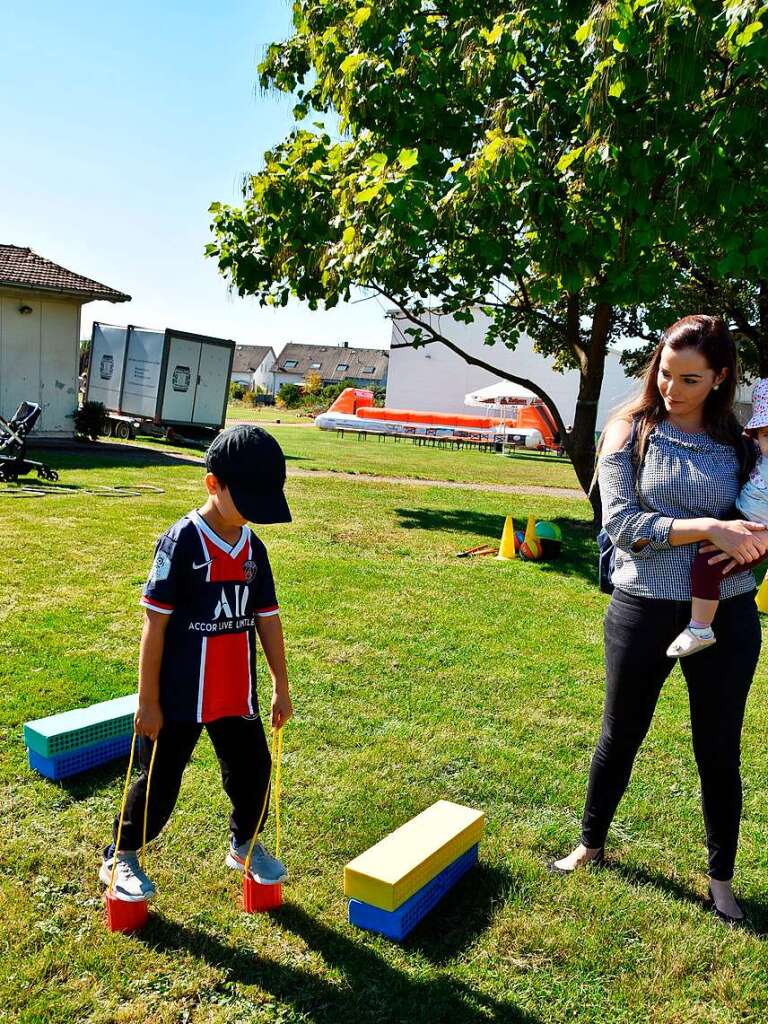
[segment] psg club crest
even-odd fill
[[[249,559],[243,563],[243,569],[245,580],[249,583],[253,581],[257,573],[257,566],[255,560]]]

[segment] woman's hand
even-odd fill
[[[762,557],[768,550],[768,529],[765,525],[741,520],[732,521],[715,521],[709,531],[709,540],[699,548],[703,552],[719,552],[709,560],[709,564],[727,563],[723,568],[724,574],[739,565],[746,565]]]

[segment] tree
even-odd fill
[[[768,248],[761,235],[765,212],[765,68],[768,52],[760,5],[752,0],[613,0],[591,6],[566,0],[495,2],[409,0],[296,0],[293,37],[270,47],[260,70],[261,86],[295,93],[297,121],[315,112],[339,114],[341,135],[334,139],[321,121],[298,128],[266,155],[264,169],[247,179],[241,208],[212,204],[214,242],[206,249],[240,294],[255,294],[263,304],[286,305],[291,293],[315,307],[349,300],[354,287],[367,288],[400,310],[412,345],[443,343],[472,363],[530,388],[550,406],[581,484],[587,491],[593,469],[595,424],[607,346],[633,324],[644,325],[645,310],[702,264],[720,281],[742,268],[752,280],[768,272]],[[468,354],[435,327],[428,313],[432,307],[468,322],[477,306],[493,318],[486,341],[513,347],[525,331],[558,368],[576,367],[580,380],[572,431],[567,434],[558,408],[537,383],[510,373]]]
[[[322,388],[322,380],[318,372],[310,370],[306,375],[304,382],[303,391],[305,395],[314,397],[318,395]]]

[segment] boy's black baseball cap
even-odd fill
[[[263,524],[290,522],[292,518],[283,490],[286,477],[285,457],[276,439],[260,427],[248,425],[239,425],[221,432],[214,440],[206,452],[206,468],[228,488],[237,511],[248,521]]]

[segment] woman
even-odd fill
[[[674,665],[666,649],[690,618],[690,568],[700,542],[744,566],[768,551],[768,536],[763,525],[726,518],[755,462],[754,445],[746,440],[732,410],[737,381],[735,345],[723,321],[706,316],[688,316],[667,329],[646,372],[641,396],[621,409],[608,423],[599,447],[598,473],[605,527],[616,548],[613,595],[604,620],[606,691],[602,732],[592,761],[582,823],[581,845],[549,868],[564,875],[591,863],[600,863],[609,826],[629,781],[635,756],[648,730],[663,683]],[[751,572],[744,568],[723,578],[716,622],[718,644],[680,662],[689,694],[694,753],[699,773],[709,855],[709,881],[714,913],[732,925],[745,919],[731,889],[741,812],[740,739],[746,701],[759,654],[761,638]]]

